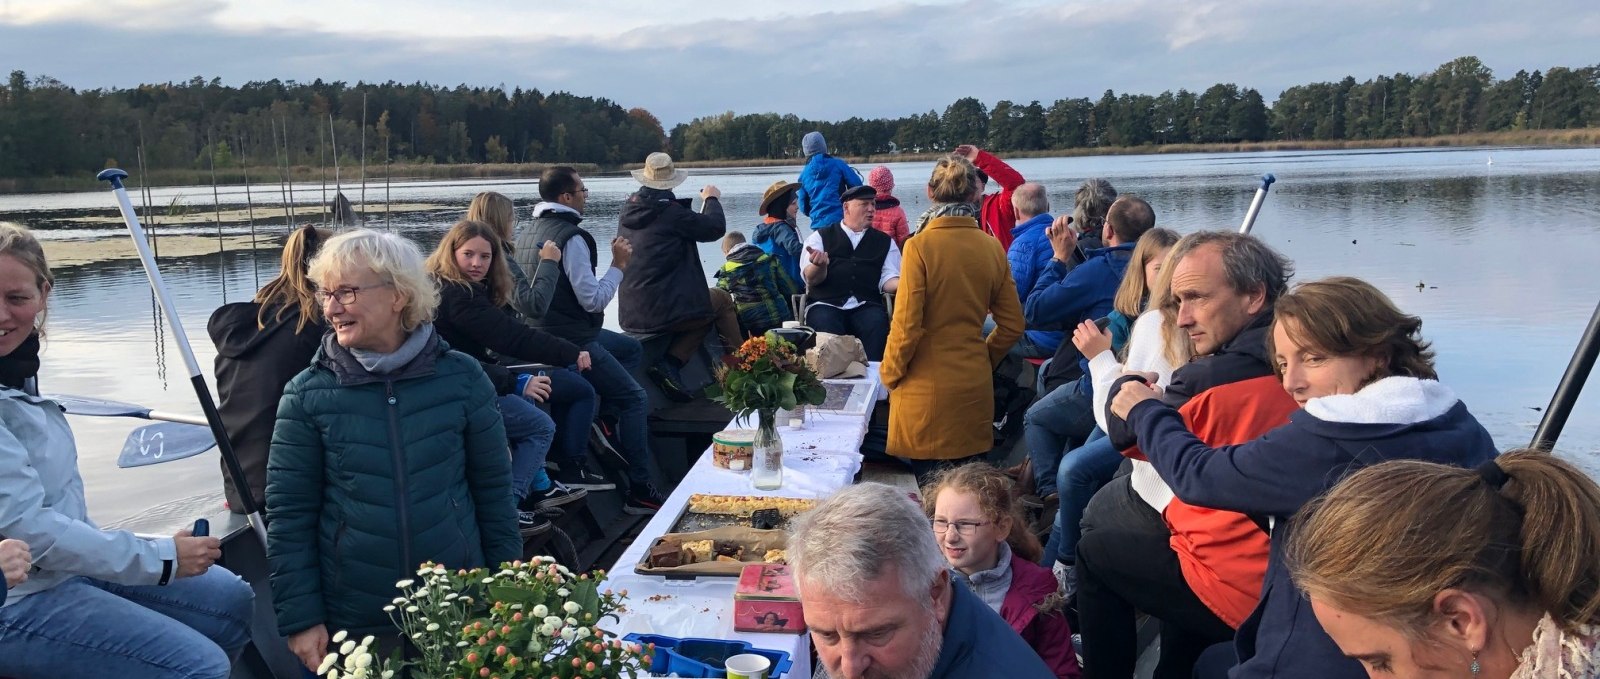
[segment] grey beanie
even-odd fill
[[[808,157],[819,154],[825,154],[828,152],[826,142],[820,131],[813,131],[804,135],[802,142],[802,148],[804,155]]]

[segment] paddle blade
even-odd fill
[[[206,452],[217,445],[209,428],[196,425],[164,422],[139,427],[131,432],[126,439],[117,463],[120,468],[129,468],[153,465],[187,458]]]
[[[129,416],[134,417],[146,417],[152,410],[136,404],[71,395],[47,395],[44,397],[60,404],[68,414],[88,416],[115,417]]]

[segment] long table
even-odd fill
[[[736,473],[714,467],[709,450],[701,455],[663,505],[609,571],[602,588],[628,591],[626,610],[619,622],[605,627],[621,635],[637,633],[747,641],[756,647],[788,652],[794,663],[786,678],[808,679],[812,676],[809,635],[735,632],[731,615],[736,578],[702,578],[684,581],[669,581],[659,576],[641,576],[633,571],[654,539],[668,532],[687,506],[689,496],[697,493],[822,498],[853,482],[862,465],[859,450],[871,417],[870,407],[865,415],[810,411],[805,428],[778,427],[785,446],[783,486],[773,492],[754,489],[747,473]],[[877,401],[885,397],[875,363],[866,377],[856,381],[868,385]]]

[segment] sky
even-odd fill
[[[1501,78],[1524,69],[1600,64],[1600,3],[1589,0],[1290,1],[1276,0],[814,0],[782,4],[765,0],[596,0],[562,3],[520,0],[0,0],[0,69],[49,76],[81,89],[218,77],[230,85],[264,79],[426,82],[573,92],[649,109],[667,125],[728,111],[793,113],[806,118],[895,117],[942,108],[961,96],[1048,104],[1062,97],[1098,97],[1106,90],[1149,94],[1228,82],[1258,89],[1270,103],[1286,86],[1353,76],[1359,81],[1381,74],[1427,72],[1458,56],[1476,55]]]

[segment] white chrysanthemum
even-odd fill
[[[544,618],[544,622],[548,625],[555,626],[559,627],[562,623],[562,621],[559,617],[555,616],[548,616]]]
[[[496,581],[494,577],[485,577],[480,581],[484,584],[494,584]]]
[[[328,679],[339,679],[341,675],[338,669],[329,669],[326,675]]]
[[[402,579],[395,584],[396,588],[405,589],[411,587],[414,583],[414,579]]]
[[[575,626],[579,623],[575,618],[571,617],[567,617],[564,623],[568,626]]]
[[[518,611],[524,610],[524,604],[520,603],[515,603],[509,607],[511,610]]]
[[[369,653],[362,653],[357,656],[356,665],[358,669],[370,668],[374,661],[374,656]]]
[[[397,597],[392,600],[392,603],[398,605],[406,603],[407,601],[406,597]]]
[[[570,614],[576,614],[583,608],[575,602],[569,601],[562,605],[564,611]]]
[[[546,623],[539,628],[539,633],[543,636],[547,637],[554,636],[559,628],[559,626],[553,625]]]
[[[364,637],[360,643],[361,646],[370,648],[376,641],[376,636],[369,635]]]
[[[570,596],[571,592],[565,588],[559,588],[556,593],[561,597],[565,597]]]
[[[321,675],[326,674],[328,670],[334,666],[338,659],[338,654],[330,653],[324,657],[317,670],[316,674]]]
[[[591,631],[586,627],[579,627],[576,631],[576,635],[579,640],[587,638],[591,635]]]
[[[437,623],[430,623],[425,627],[426,631],[431,632],[435,632],[440,629],[440,625]]]
[[[416,613],[420,610],[418,606],[412,605],[406,607],[405,611],[409,613]]]
[[[387,613],[388,612],[392,612],[396,610],[396,606],[392,605],[387,605],[383,607],[383,611]]]
[[[416,590],[412,595],[419,598],[426,596],[430,591],[428,587],[424,586]]]
[[[452,601],[459,598],[459,594],[452,592],[447,594],[444,598],[445,601]]]
[[[464,648],[469,646],[469,642],[463,640],[456,643],[456,647],[460,648]]]
[[[560,630],[560,636],[564,641],[571,642],[575,637],[575,630],[568,628]]]
[[[349,633],[345,630],[340,630],[334,634],[332,638],[332,643],[342,643],[347,637]]]
[[[445,575],[448,571],[441,565],[437,565],[433,567],[432,572],[438,575]]]
[[[546,618],[549,614],[549,610],[547,606],[541,604],[535,606],[532,611],[533,616],[537,618]]]
[[[354,651],[357,645],[355,641],[352,640],[348,640],[343,642],[339,649],[339,653],[342,655],[349,655]]]
[[[380,674],[380,679],[391,679],[395,676],[395,672],[392,670],[385,670]]]

